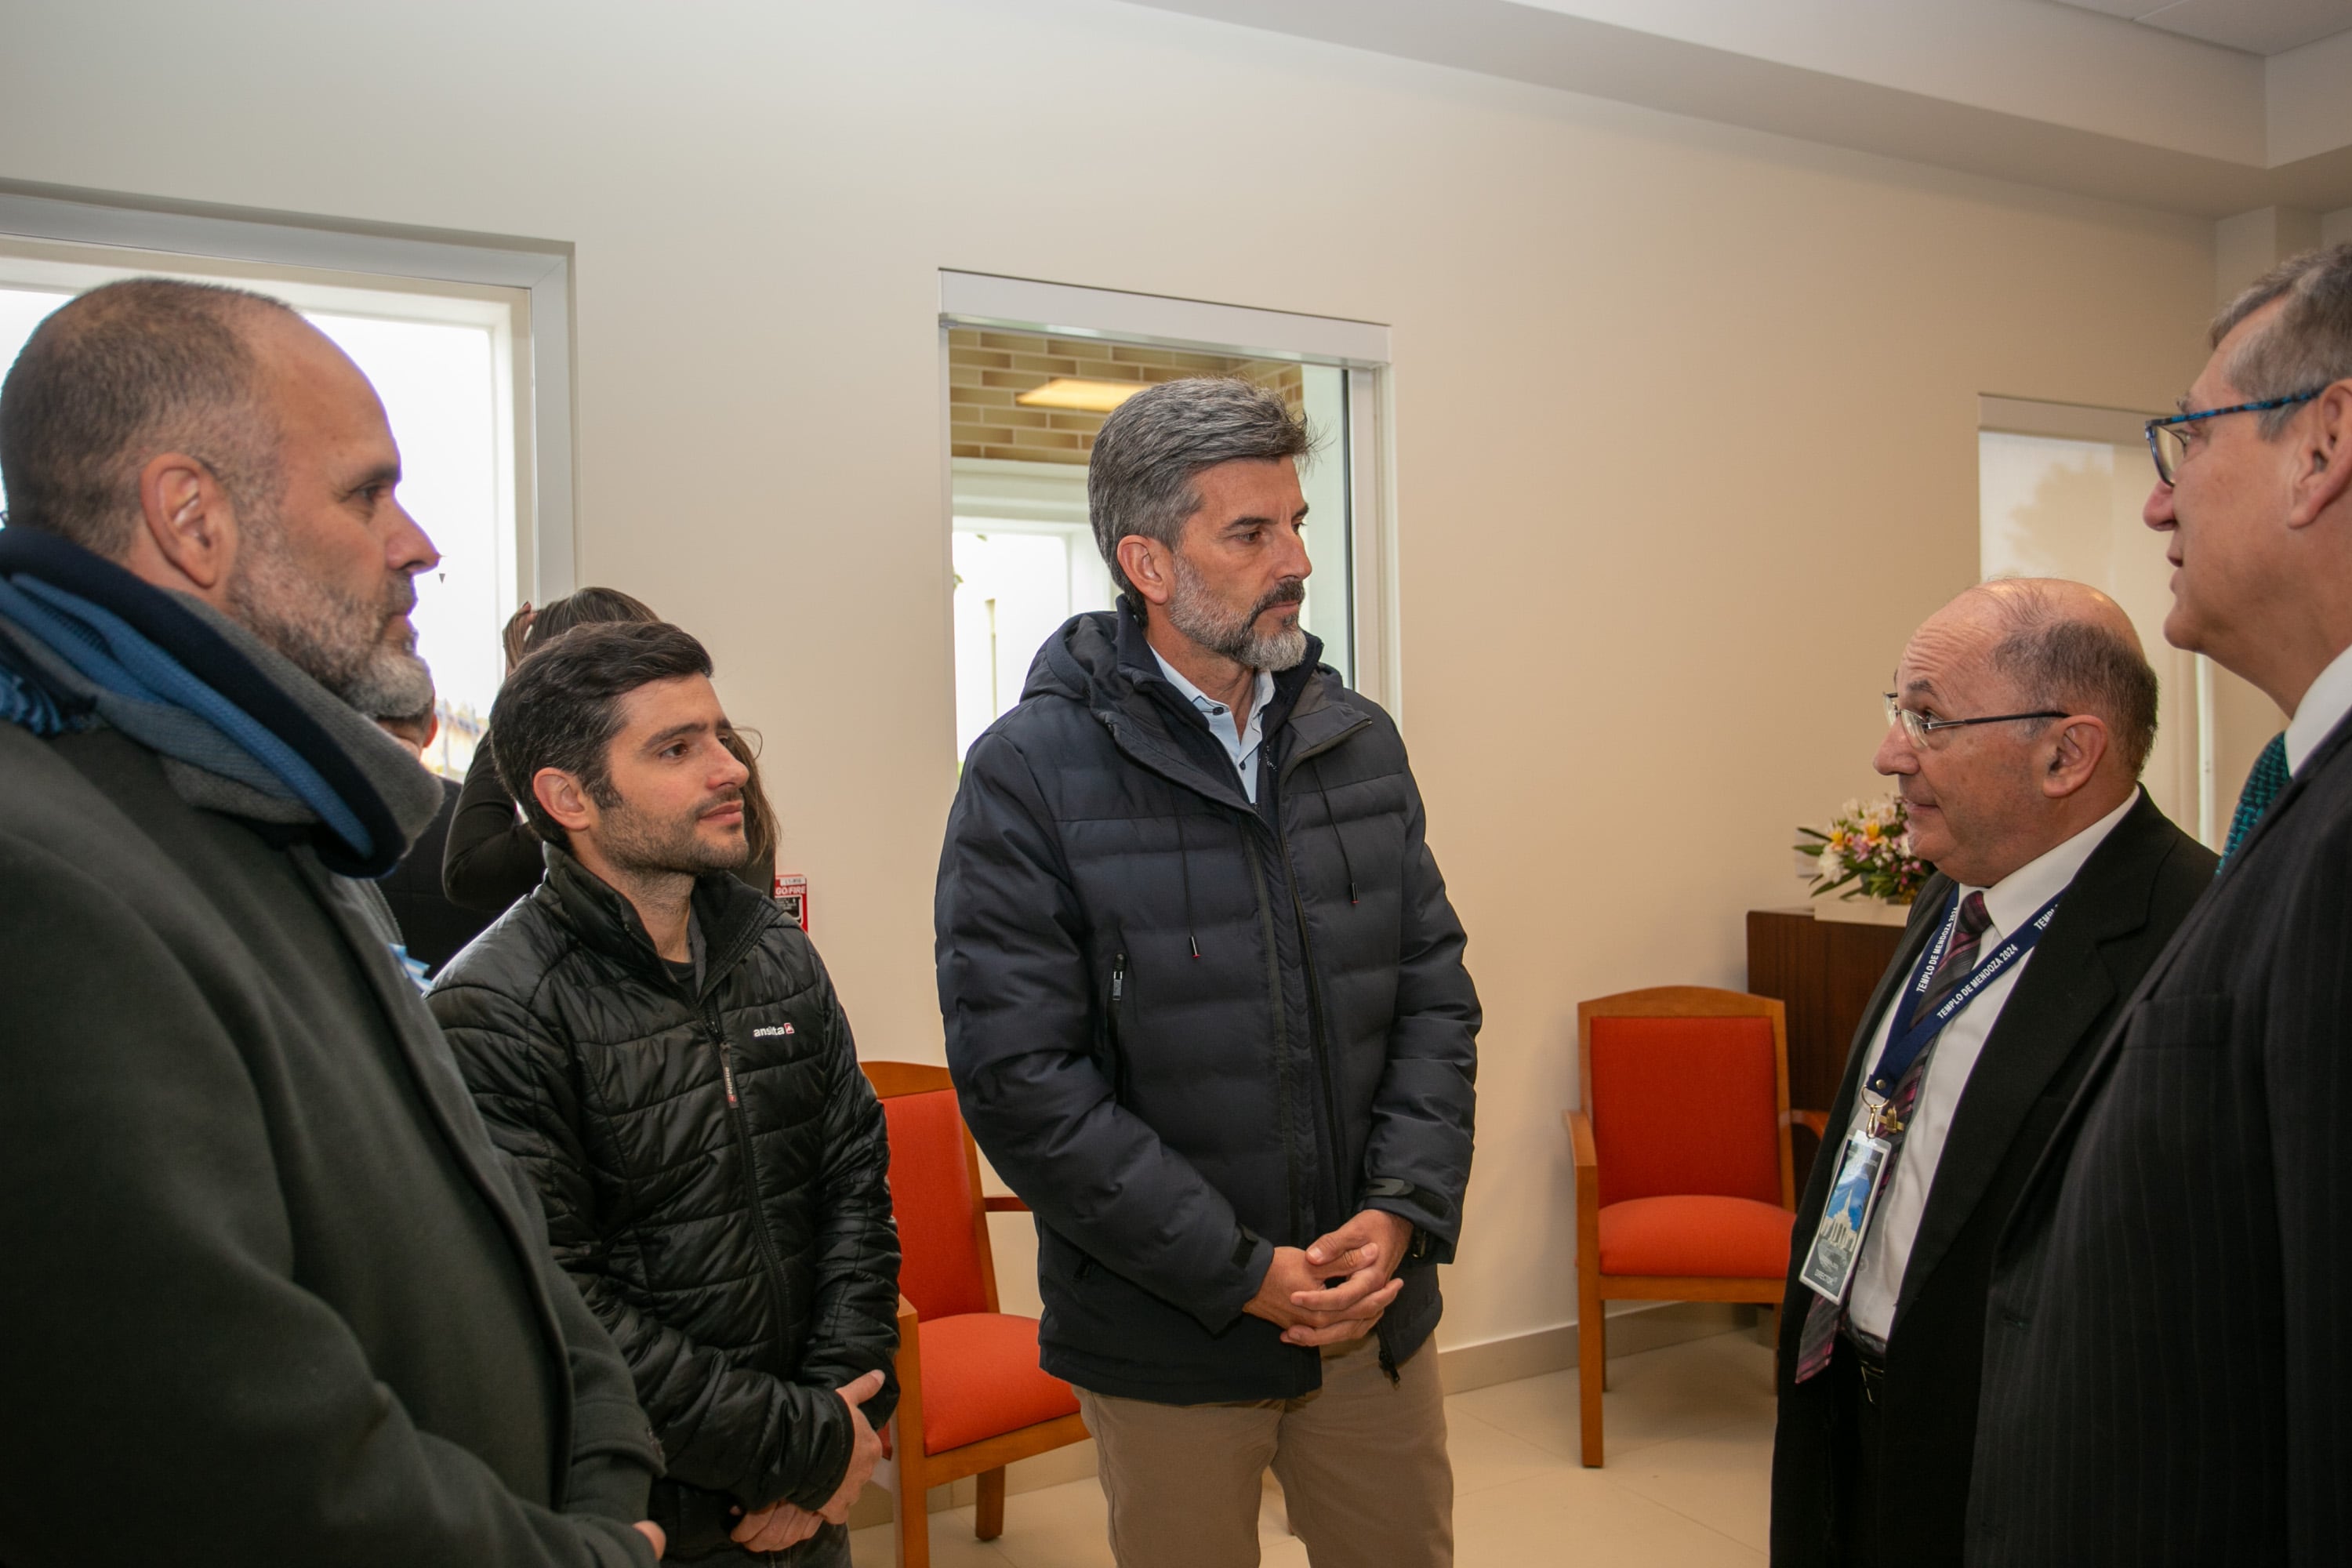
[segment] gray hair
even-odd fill
[[[2103,624],[2067,616],[2053,594],[2028,580],[1999,583],[2005,591],[1992,596],[2003,622],[2003,635],[1990,653],[1991,668],[2015,683],[2025,707],[2093,714],[2105,722],[2132,776],[2138,778],[2151,752],[2158,725],[2159,678],[2132,640]]]
[[[1132,592],[1117,559],[1118,544],[1128,535],[1140,535],[1175,550],[1185,524],[1201,504],[1192,480],[1206,468],[1234,460],[1276,461],[1310,454],[1315,439],[1302,417],[1293,415],[1277,393],[1236,377],[1192,377],[1160,384],[1130,397],[1107,418],[1092,448],[1087,480],[1090,521],[1099,549],[1119,590]]]
[[[92,289],[54,311],[36,329],[0,388],[0,473],[9,500],[8,523],[62,536],[100,555],[117,560],[128,550],[140,524],[140,466],[154,453],[178,449],[205,461],[241,510],[275,499],[279,483],[275,421],[260,395],[258,361],[247,339],[252,323],[270,310],[292,312],[281,301],[235,289],[142,277]]]
[[[2352,376],[2352,243],[2298,255],[2271,270],[2242,292],[2213,321],[2210,340],[2216,345],[2248,317],[2283,297],[2288,301],[2274,321],[2239,347],[2226,370],[2231,382],[2249,402],[2292,396]],[[2258,416],[2263,436],[2273,438],[2300,409],[2298,405],[2265,411]]]

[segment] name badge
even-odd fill
[[[1838,1173],[1800,1275],[1802,1283],[1834,1304],[1843,1303],[1874,1208],[1877,1185],[1893,1146],[1886,1138],[1871,1135],[1866,1129],[1854,1131],[1845,1143]]]

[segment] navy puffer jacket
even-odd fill
[[[806,937],[766,897],[724,873],[699,878],[692,900],[703,960],[698,991],[670,975],[628,902],[560,848],[548,848],[548,878],[446,967],[429,997],[497,1144],[523,1163],[540,1192],[556,1256],[618,1345],[667,1453],[668,1478],[655,1484],[654,1514],[670,1533],[670,1557],[742,1556],[727,1540],[733,1507],[819,1506],[837,1489],[852,1453],[847,1409],[831,1390],[893,1363],[898,1251],[887,1186],[886,1127],[828,977]],[[786,1562],[838,1550],[839,1527],[828,1526]],[[862,1408],[878,1429],[897,1402],[894,1381]]]
[[[949,825],[936,898],[937,958],[948,1052],[966,1118],[992,1163],[1037,1215],[1045,1369],[1095,1392],[1177,1404],[1297,1396],[1319,1385],[1320,1358],[1244,1311],[1279,1244],[1302,1247],[1368,1205],[1403,1215],[1418,1228],[1403,1290],[1379,1325],[1384,1362],[1392,1366],[1423,1343],[1441,1313],[1434,1266],[1453,1257],[1471,1160],[1477,998],[1463,963],[1465,938],[1424,840],[1423,809],[1398,732],[1385,713],[1309,659],[1278,677],[1265,720],[1257,806],[1199,713],[1163,677],[1131,610],[1075,616],[1039,652],[1020,703],[973,744]]]

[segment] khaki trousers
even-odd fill
[[[1428,1342],[1401,1366],[1393,1385],[1381,1367],[1375,1334],[1324,1348],[1322,1387],[1294,1400],[1179,1406],[1077,1391],[1082,1412],[1097,1446],[1099,1478],[1108,1501],[1110,1542],[1118,1568],[1255,1568],[1259,1562],[1258,1520],[1263,1474],[1270,1464],[1283,1488],[1291,1528],[1305,1544],[1313,1568],[1451,1568],[1453,1487],[1435,1350]]]

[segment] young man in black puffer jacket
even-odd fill
[[[651,1505],[676,1561],[752,1555],[796,1565],[848,1563],[845,1515],[873,1469],[891,1407],[898,1250],[889,1202],[886,1127],[826,973],[803,932],[730,871],[743,858],[743,768],[722,742],[728,729],[700,644],[671,625],[579,626],[523,660],[491,715],[499,768],[547,846],[548,877],[444,970],[429,999],[497,1142],[527,1167],[543,1199],[555,1253],[622,1350],[668,1460]]]

